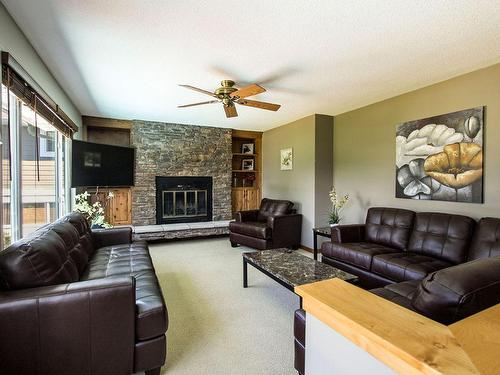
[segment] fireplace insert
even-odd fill
[[[181,223],[212,221],[212,177],[186,176],[174,176],[170,177],[156,176],[156,224]]]

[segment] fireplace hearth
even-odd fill
[[[184,223],[210,221],[212,220],[212,177],[186,176],[174,176],[170,177],[156,176],[156,224]]]

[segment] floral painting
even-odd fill
[[[286,149],[281,149],[280,152],[280,169],[283,170],[292,170],[293,168],[293,152],[292,148],[288,148]]]
[[[407,122],[397,126],[396,137],[396,198],[436,200],[459,202],[483,203],[483,158],[484,106],[470,109],[424,119]]]

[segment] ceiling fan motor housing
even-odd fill
[[[214,93],[216,95],[221,99],[223,99],[223,103],[226,105],[233,99],[228,96],[228,95],[234,92],[238,90],[237,89],[233,87],[235,83],[234,81],[230,80],[224,80],[222,81],[221,82],[221,87],[217,88]],[[228,99],[227,101],[228,103],[225,102],[224,99]]]

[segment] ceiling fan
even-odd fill
[[[235,82],[231,80],[223,80],[221,83],[221,87],[217,88],[213,93],[209,91],[188,85],[178,85],[192,90],[206,94],[216,99],[208,101],[184,105],[178,106],[178,108],[182,108],[215,103],[222,103],[225,111],[226,117],[230,118],[238,116],[235,104],[269,110],[276,111],[280,108],[280,104],[276,104],[259,101],[245,99],[245,98],[265,92],[266,90],[262,87],[256,84],[251,84],[239,89],[235,87],[234,88]]]

